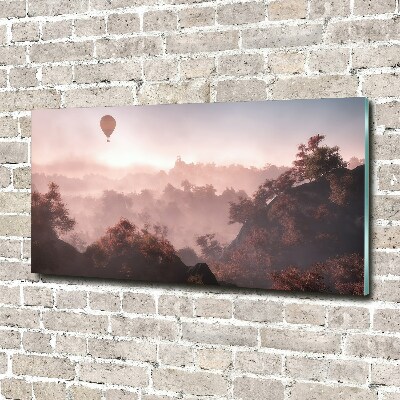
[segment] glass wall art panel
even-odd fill
[[[368,101],[364,98],[110,107],[36,110],[32,114],[32,272],[55,275],[123,279],[140,282],[194,285],[215,285],[228,288],[250,288],[352,295],[366,295],[369,290],[368,263],[369,187],[368,144]]]

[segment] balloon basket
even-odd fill
[[[109,138],[108,140],[107,138],[107,142],[110,142]]]

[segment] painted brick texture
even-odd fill
[[[313,399],[400,400],[400,88],[400,20],[398,0],[222,0],[217,2],[205,0],[0,0],[0,399],[10,399],[187,400],[202,399],[309,400]],[[337,298],[314,295],[306,296],[266,292],[206,290],[141,285],[70,278],[66,279],[30,274],[30,109],[45,108],[332,97],[367,96],[371,99],[372,239],[372,294],[368,299]]]

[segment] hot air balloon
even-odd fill
[[[114,118],[110,115],[106,115],[102,117],[100,121],[100,126],[103,132],[106,136],[107,138],[107,142],[111,142],[110,141],[109,139],[114,130],[116,126],[116,122]]]

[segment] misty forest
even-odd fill
[[[33,173],[32,198],[32,271],[41,273],[122,279],[151,282],[231,286],[296,291],[312,291],[358,295],[363,295],[364,268],[364,161],[355,157],[345,162],[337,146],[324,145],[325,135],[315,135],[299,146],[295,160],[290,167],[266,164],[263,169],[238,165],[221,166],[213,164],[187,163],[178,156],[173,168],[167,171],[134,171],[119,178],[90,174],[77,179],[58,174]]]

